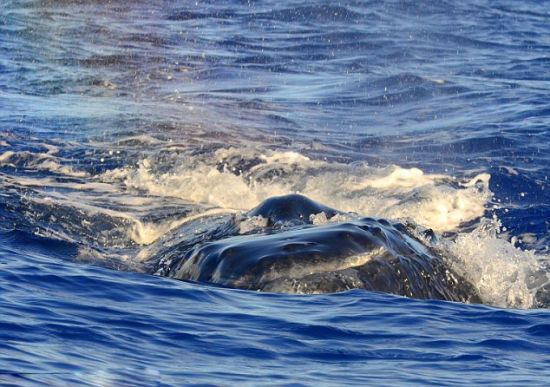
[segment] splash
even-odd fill
[[[490,175],[483,173],[469,178],[457,179],[450,176],[425,174],[421,169],[395,166],[380,169],[364,165],[352,168],[348,165],[311,160],[295,152],[275,153],[267,155],[258,155],[251,151],[230,149],[216,151],[213,164],[211,160],[197,164],[187,164],[171,159],[175,164],[167,171],[159,172],[158,160],[147,158],[139,162],[137,168],[118,169],[107,173],[102,177],[107,181],[121,180],[127,188],[153,195],[176,197],[190,202],[206,204],[228,209],[245,211],[254,207],[267,198],[292,193],[300,193],[317,201],[347,212],[392,218],[410,218],[422,225],[438,231],[454,230],[462,223],[471,221],[484,215],[486,205],[492,197],[488,187]]]
[[[500,223],[496,217],[492,219],[484,218],[472,232],[458,234],[454,241],[443,241],[439,247],[444,251],[443,255],[457,257],[449,263],[458,272],[463,275],[474,284],[485,303],[503,307],[531,308],[536,306],[537,301],[535,297],[538,289],[550,282],[549,274],[541,266],[541,256],[537,256],[533,251],[525,250],[516,247],[509,241],[499,238]]]

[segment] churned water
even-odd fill
[[[0,9],[0,379],[6,385],[249,385],[441,384],[547,385],[550,380],[549,265],[550,211],[550,14],[546,2],[530,1],[385,1],[313,2],[233,1],[222,2],[94,0],[55,1],[3,0]],[[461,287],[481,304],[406,298],[418,295],[408,282],[414,276],[430,289],[436,279]],[[264,200],[293,192],[320,203],[321,212],[266,216]],[[367,290],[363,268],[371,262],[388,259],[395,271],[386,293]],[[234,260],[240,248],[262,265],[236,274]],[[365,245],[349,242],[350,228],[362,226],[367,234]],[[416,255],[446,272],[410,266]],[[215,245],[219,266],[199,265]],[[273,279],[293,285],[284,287],[251,286]],[[360,255],[337,249],[342,236]],[[320,230],[337,230],[323,245]],[[338,292],[329,291],[326,279],[339,282]]]

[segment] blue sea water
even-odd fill
[[[3,0],[0,12],[0,380],[5,385],[249,385],[438,384],[548,385],[550,378],[549,268],[550,206],[550,12],[545,1],[387,1],[311,2],[235,1],[222,2],[97,0],[91,1]],[[333,207],[363,215],[406,220],[435,231],[451,266],[478,289],[483,305],[415,299],[357,289],[341,293],[295,294],[246,291],[152,275],[146,266],[161,245],[187,238],[187,224],[199,235],[208,223],[194,223],[207,213],[246,212],[268,197],[298,192]]]

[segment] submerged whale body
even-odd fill
[[[202,236],[200,241],[175,247],[164,261],[164,269],[157,272],[173,278],[212,283],[235,288],[276,292],[309,293],[322,293],[361,289],[391,293],[416,298],[471,302],[481,302],[473,286],[451,270],[431,248],[410,232],[407,226],[382,219],[364,218],[342,223],[317,226],[311,225],[310,216],[322,212],[330,217],[341,212],[322,205],[300,195],[289,195],[269,199],[248,213],[246,217],[259,216],[267,218],[267,225],[261,234],[238,235],[235,227],[226,225],[218,228],[209,236]],[[279,229],[272,226],[289,221],[292,227]]]

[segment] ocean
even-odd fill
[[[549,385],[550,376],[550,12],[545,1],[285,1],[1,0],[0,19],[0,384],[17,386],[328,385]]]

